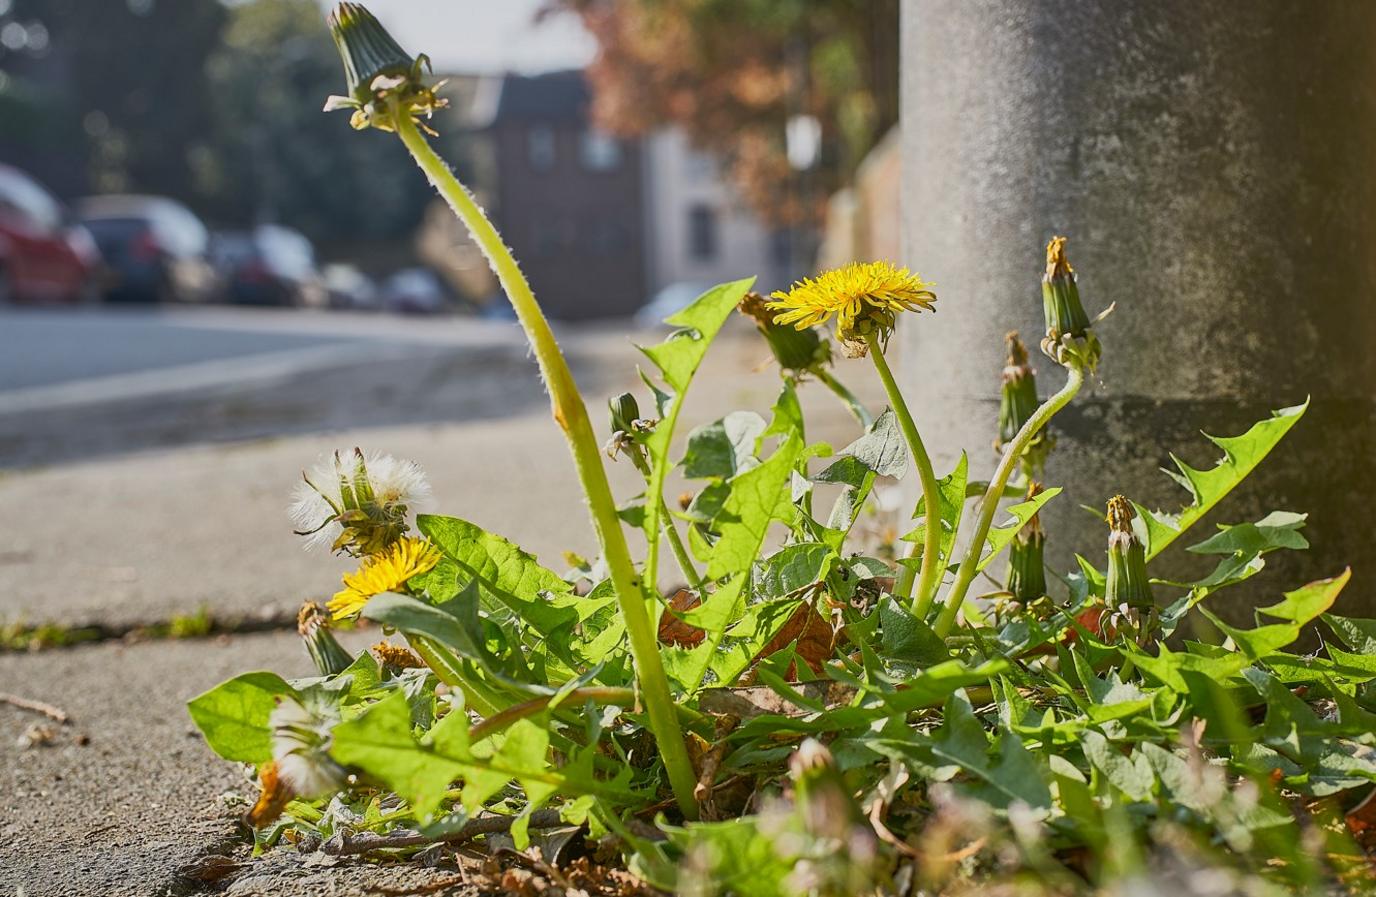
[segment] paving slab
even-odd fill
[[[252,798],[257,792],[244,767],[213,756],[185,713],[185,701],[224,678],[253,669],[269,669],[285,676],[311,675],[311,666],[295,632],[198,640],[106,644],[32,654],[0,656],[0,679],[9,691],[59,707],[71,716],[46,745],[20,748],[19,738],[44,717],[1,704],[0,712],[0,895],[34,897],[102,897],[208,893],[229,887],[234,894],[354,895],[376,886],[398,887],[453,878],[455,872],[412,865],[379,867],[358,861],[320,865],[323,856],[312,859],[282,849],[271,862],[243,867],[226,881],[197,881],[194,871],[207,865],[205,858],[244,845],[235,820],[244,807],[230,805],[224,795]],[[345,634],[355,651],[378,635],[374,632]]]

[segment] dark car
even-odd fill
[[[71,219],[59,202],[35,181],[17,169],[0,165],[0,301],[79,301],[96,295],[100,265],[99,253],[88,232]]]
[[[276,225],[264,225],[247,232],[217,234],[212,242],[212,257],[225,283],[226,295],[229,301],[245,304],[295,306],[323,306],[326,302],[326,292],[322,277],[316,265],[315,250],[309,239],[296,230]]]
[[[204,302],[214,297],[218,286],[216,276],[207,256],[209,235],[202,221],[182,204],[171,199],[153,196],[107,195],[86,198],[78,204],[79,217],[94,239],[111,273],[110,298],[150,301]]]

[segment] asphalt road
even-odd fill
[[[447,318],[406,318],[276,309],[190,308],[45,310],[0,308],[0,469],[21,469],[151,449],[355,428],[474,420],[511,415],[545,400],[516,325]],[[574,369],[596,386],[598,365],[579,365],[578,336],[569,341]]]

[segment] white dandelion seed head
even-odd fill
[[[334,543],[343,530],[342,525],[332,519],[343,502],[341,477],[352,479],[357,461],[353,452],[340,452],[320,457],[294,487],[288,512],[298,532],[306,534],[305,548],[328,547]],[[431,489],[423,469],[414,462],[378,452],[366,452],[362,460],[377,501],[384,505],[405,504],[409,517],[426,508],[431,497]]]
[[[272,731],[273,758],[282,779],[297,797],[311,799],[338,791],[345,782],[344,770],[328,754],[333,726],[340,721],[337,712],[327,704],[311,710],[293,698],[284,697],[270,715],[269,724]]]
[[[431,489],[423,469],[413,461],[398,459],[388,454],[364,455],[369,480],[379,500],[386,503],[402,503],[412,510],[425,504],[431,496]]]

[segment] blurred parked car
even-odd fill
[[[226,297],[229,301],[243,304],[322,307],[326,302],[325,284],[316,266],[315,251],[309,239],[296,230],[276,225],[262,225],[249,232],[216,234],[211,243],[211,256],[225,284]]]
[[[80,301],[97,295],[100,258],[98,250],[89,233],[39,184],[17,169],[0,164],[0,301]]]
[[[353,264],[334,263],[324,266],[323,274],[329,305],[333,308],[349,310],[375,310],[380,308],[380,299],[376,283]]]
[[[445,310],[447,303],[447,295],[437,276],[426,268],[408,268],[396,272],[385,280],[382,289],[382,305],[386,310],[414,314],[435,314]]]
[[[647,328],[662,327],[664,319],[685,308],[698,298],[708,288],[702,285],[686,282],[677,282],[664,287],[654,294],[634,315],[634,322],[638,327]]]
[[[88,197],[78,204],[78,216],[94,238],[111,272],[110,297],[151,301],[203,302],[213,298],[218,288],[217,278],[208,258],[208,231],[197,216],[180,203],[163,197],[122,195]]]

